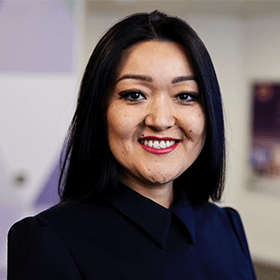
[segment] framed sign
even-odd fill
[[[250,164],[252,168],[253,182],[252,187],[256,190],[269,193],[278,194],[280,195],[280,83],[255,83],[253,86],[252,113],[252,132],[250,156]]]

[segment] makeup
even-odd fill
[[[173,151],[179,144],[180,143],[178,139],[167,137],[157,137],[149,136],[147,137],[141,138],[139,141],[139,143],[144,150],[150,153],[155,154],[161,155],[169,153]]]
[[[205,131],[205,119],[202,105],[199,98],[200,94],[193,70],[184,50],[178,43],[149,41],[135,45],[123,52],[120,65],[116,72],[115,83],[107,102],[106,117],[108,143],[111,151],[116,160],[120,165],[120,180],[128,186],[138,190],[150,191],[152,185],[161,189],[170,188],[174,179],[175,179],[193,164],[203,148]]]

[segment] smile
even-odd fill
[[[140,139],[139,142],[142,148],[146,151],[150,153],[157,154],[166,154],[171,152],[178,146],[179,142],[178,140],[172,139],[171,138],[167,139],[158,139],[152,138],[154,139]]]
[[[140,143],[143,145],[155,148],[156,149],[160,149],[167,148],[175,144],[176,143],[173,139],[172,141],[166,140],[168,141],[160,140],[162,141],[154,140],[140,140]]]

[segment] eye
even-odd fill
[[[145,99],[146,99],[143,93],[139,91],[125,91],[120,93],[120,96],[126,100],[133,102],[139,101]]]
[[[198,100],[200,96],[199,97],[198,93],[192,92],[184,92],[186,93],[181,93],[175,96],[175,100],[177,100],[183,103],[188,103],[193,102]]]

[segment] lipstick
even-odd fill
[[[166,137],[160,137],[146,136],[148,137],[141,138],[139,141],[139,143],[144,150],[150,153],[155,154],[161,155],[169,153],[173,151],[179,144],[179,140],[174,138]]]

